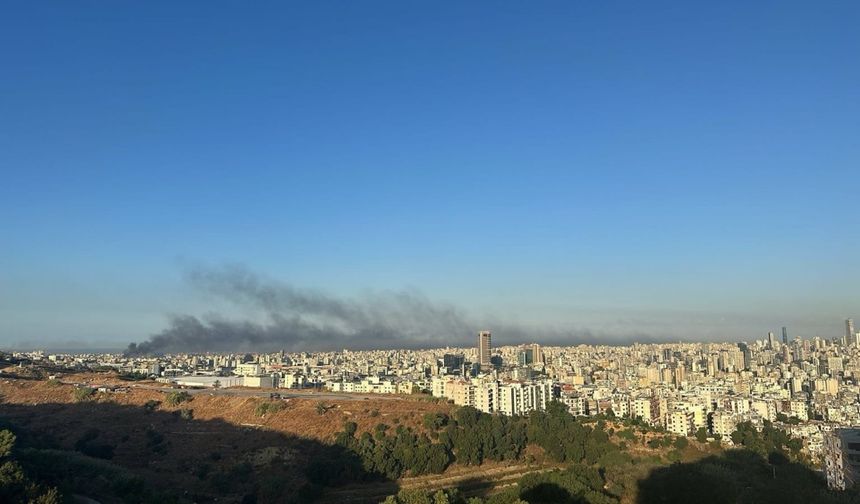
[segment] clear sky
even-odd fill
[[[674,339],[755,339],[786,324],[793,335],[841,336],[844,317],[860,318],[860,2],[839,2],[570,2],[76,2],[8,3],[0,22],[0,346],[76,342],[123,345],[163,329],[169,313],[202,314],[220,307],[182,279],[186,264],[240,264],[272,279],[346,298],[413,288],[481,318],[619,334],[645,334]]]

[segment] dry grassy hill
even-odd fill
[[[71,382],[99,385],[119,385],[130,388],[128,392],[108,393],[96,393],[89,402],[141,407],[149,401],[159,401],[158,411],[173,411],[188,407],[193,410],[195,419],[202,420],[218,419],[236,425],[258,427],[329,443],[347,420],[356,422],[359,432],[371,430],[380,422],[392,425],[403,425],[423,432],[423,414],[431,412],[451,413],[450,404],[402,396],[393,401],[390,397],[357,396],[351,400],[333,399],[324,395],[272,400],[262,397],[215,395],[202,391],[194,393],[192,402],[172,407],[165,402],[166,392],[141,388],[139,386],[156,385],[151,382],[131,383],[117,380],[113,377],[88,374],[64,377],[62,385],[46,381],[7,379],[0,380],[0,396],[5,404],[54,404],[59,405],[76,403]],[[277,402],[282,405],[279,411],[261,416],[254,411],[261,402]],[[41,419],[37,426],[46,427],[54,423],[53,419]],[[321,402],[326,408],[325,414],[319,414],[318,406]]]
[[[110,462],[128,469],[154,486],[181,488],[199,502],[224,492],[218,481],[250,467],[277,479],[275,493],[283,492],[283,487],[298,489],[304,484],[303,468],[313,459],[347,457],[331,442],[347,420],[357,423],[359,431],[371,430],[379,423],[403,425],[423,432],[423,414],[430,412],[451,412],[448,404],[410,398],[360,398],[343,400],[313,396],[274,400],[262,397],[218,395],[202,392],[195,392],[189,401],[171,407],[166,400],[169,392],[142,388],[156,384],[120,382],[129,391],[96,393],[84,400],[77,400],[73,383],[116,384],[115,378],[101,375],[63,376],[64,384],[53,381],[0,378],[0,418],[31,433],[35,444],[69,450],[79,449],[83,439],[94,437],[89,443],[114,447]],[[260,403],[278,403],[280,410],[260,415]],[[190,419],[179,414],[184,409],[192,411]]]

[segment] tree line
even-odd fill
[[[385,424],[379,423],[372,433],[366,431],[357,437],[357,424],[348,421],[336,436],[335,443],[359,455],[364,473],[395,479],[404,476],[443,472],[451,463],[457,462],[464,465],[481,465],[485,460],[502,461],[521,460],[526,446],[532,444],[540,446],[549,458],[557,462],[594,464],[608,454],[620,451],[599,421],[596,426],[587,425],[569,413],[563,403],[551,402],[545,411],[532,412],[529,416],[508,416],[485,414],[472,407],[458,408],[451,417],[442,413],[428,413],[424,418],[425,433],[418,433],[402,425],[393,430]]]

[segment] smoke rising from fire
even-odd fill
[[[498,321],[474,320],[450,304],[432,301],[418,291],[410,290],[368,295],[358,299],[339,298],[316,290],[301,289],[287,283],[264,278],[240,266],[229,266],[214,268],[195,266],[186,271],[186,280],[198,290],[243,308],[249,308],[262,314],[262,321],[232,320],[216,313],[201,317],[190,315],[171,315],[167,328],[143,342],[130,344],[125,353],[129,355],[143,355],[182,352],[252,351],[395,348],[426,348],[453,345],[472,345],[478,329],[489,327],[509,341],[533,340],[569,344],[598,341],[607,338],[587,331],[560,331],[505,324]]]

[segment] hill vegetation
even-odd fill
[[[13,447],[0,461],[1,502],[53,503],[75,494],[93,497],[103,503],[174,503],[207,502],[257,504],[288,502],[342,502],[346,495],[352,502],[497,504],[546,503],[639,504],[687,502],[774,502],[770,496],[780,496],[782,502],[821,502],[828,504],[860,502],[855,492],[829,493],[819,475],[805,466],[799,443],[768,422],[760,432],[750,424],[740,424],[731,439],[741,450],[725,451],[703,432],[689,438],[674,436],[636,420],[607,417],[572,417],[561,404],[551,403],[546,411],[515,418],[484,414],[470,407],[457,408],[445,403],[400,399],[339,400],[312,396],[290,400],[141,389],[120,393],[99,392],[91,382],[81,388],[49,380],[0,380],[0,418],[7,419]],[[504,481],[492,479],[493,468],[504,468]],[[347,490],[334,492],[331,487],[344,485]]]

